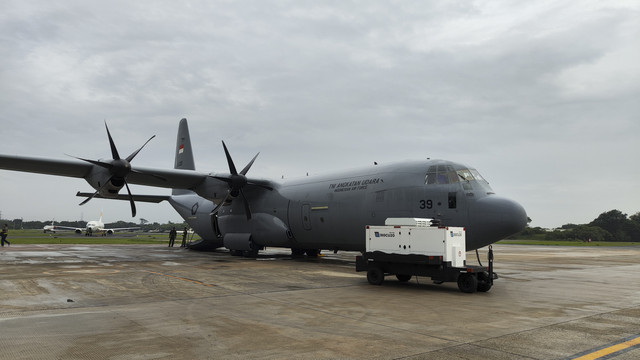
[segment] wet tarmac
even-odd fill
[[[389,276],[381,286],[368,285],[365,273],[355,273],[355,252],[327,253],[317,259],[292,259],[285,250],[270,250],[256,259],[230,256],[228,252],[199,252],[156,245],[16,245],[0,248],[0,359],[426,359],[551,359],[596,358],[602,354],[615,359],[640,359],[640,248],[589,248],[494,245],[496,271],[501,276],[488,293],[462,294],[454,283],[438,285],[423,277],[402,284]],[[475,254],[467,253],[469,263],[475,263]]]

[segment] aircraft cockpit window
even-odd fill
[[[425,180],[425,184],[435,184],[436,182],[437,171],[437,167],[435,166],[430,166],[427,172]]]
[[[488,181],[487,181],[480,175],[478,171],[474,169],[470,169],[471,172],[476,180],[486,182],[484,183],[488,183]]]
[[[461,180],[466,181],[470,181],[474,180],[474,177],[470,170],[466,169],[462,169],[464,170],[459,170],[458,169],[457,174]]]
[[[425,184],[447,184],[456,183],[459,181],[456,173],[452,167],[448,165],[438,165],[429,167],[425,180]]]
[[[459,177],[458,177],[456,172],[453,170],[452,170],[447,173],[449,178],[450,183],[456,183],[459,181]]]
[[[471,190],[481,191],[492,192],[488,182],[483,178],[477,170],[473,169],[461,169],[456,171],[457,176],[459,180],[462,184],[463,189],[467,191],[473,191]]]

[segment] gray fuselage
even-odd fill
[[[365,245],[365,225],[384,225],[386,219],[392,217],[426,218],[439,219],[443,226],[457,226],[467,228],[466,249],[472,250],[488,245],[524,229],[528,218],[525,211],[517,202],[496,196],[489,185],[476,170],[463,165],[441,160],[427,160],[386,165],[378,165],[328,176],[310,177],[279,183],[271,191],[256,187],[246,187],[244,192],[251,207],[252,219],[247,219],[242,201],[235,199],[221,208],[213,222],[209,215],[214,206],[213,202],[194,195],[182,201],[176,198],[171,203],[178,211],[203,238],[223,239],[231,234],[242,234],[258,247],[284,247],[302,249],[319,249],[364,251]],[[219,229],[214,229],[216,220]],[[196,205],[198,197],[202,201]]]

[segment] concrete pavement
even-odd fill
[[[13,245],[0,250],[0,359],[441,359],[553,359],[574,358],[640,337],[640,248],[590,248],[495,245],[495,269],[501,276],[488,293],[463,294],[453,282],[437,285],[422,277],[403,284],[389,277],[382,286],[368,285],[365,273],[355,273],[355,252],[328,253],[316,259],[292,259],[285,250],[270,249],[256,260],[231,256],[225,251],[206,253],[154,245]],[[640,348],[628,345],[615,359],[640,359]],[[468,262],[475,262],[474,253],[467,253]]]

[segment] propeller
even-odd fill
[[[107,162],[75,157],[80,160],[108,169],[111,176],[109,178],[98,190],[78,205],[83,205],[100,193],[105,186],[110,183],[124,183],[128,194],[133,218],[136,214],[136,207],[130,189],[126,180],[127,175],[132,172],[137,173],[142,173],[132,169],[130,163],[133,159],[142,149],[150,141],[156,136],[154,135],[150,138],[138,149],[126,158],[122,159],[119,154],[105,120],[105,125],[110,145],[113,160]]]
[[[261,184],[257,183],[247,179],[246,174],[253,164],[259,154],[256,154],[250,162],[238,173],[237,169],[223,140],[222,142],[229,168],[230,174],[226,176],[214,175],[213,178],[226,182],[229,187],[229,189],[223,200],[214,208],[210,214],[212,216],[216,214],[223,205],[232,199],[239,196],[242,198],[247,218],[248,221],[252,218],[249,203],[243,191],[243,188],[248,185],[260,187],[271,191],[274,188]]]

